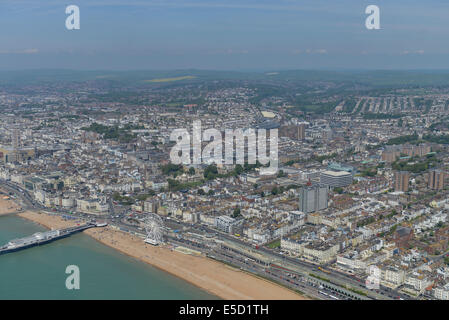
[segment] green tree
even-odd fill
[[[341,187],[336,187],[332,190],[336,193],[341,194],[343,193],[343,188]]]
[[[215,164],[212,164],[207,167],[206,168],[204,172],[204,176],[207,180],[211,180],[215,179],[218,175],[218,170]]]
[[[244,170],[242,166],[239,164],[237,164],[234,169],[234,171],[236,175],[240,175]]]

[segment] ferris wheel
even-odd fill
[[[163,241],[163,231],[162,233],[163,226],[163,222],[161,218],[161,217],[156,214],[152,213],[149,213],[145,219],[145,230],[147,235],[145,241],[145,242],[153,245],[157,245],[162,243]]]

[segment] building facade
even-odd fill
[[[318,211],[326,209],[328,206],[328,190],[326,186],[320,185],[314,186],[305,186],[300,189],[299,200],[299,211],[305,213],[309,213]]]
[[[352,182],[353,178],[352,177],[352,173],[345,171],[325,171],[321,173],[320,178],[320,183],[328,186],[332,188],[339,187],[344,187],[349,186]]]

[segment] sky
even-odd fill
[[[0,70],[55,68],[90,70],[156,70],[163,69],[256,70],[311,69],[449,69],[449,1],[445,0],[191,0],[0,0]],[[380,9],[380,30],[368,30],[365,26],[365,8],[369,5],[377,5]],[[67,30],[65,26],[66,15],[65,10],[68,5],[77,5],[80,10],[80,30]]]

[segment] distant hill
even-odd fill
[[[148,85],[156,85],[167,84],[174,81],[161,81],[161,79],[173,79],[181,81],[240,80],[252,81],[285,82],[324,81],[366,85],[374,88],[420,86],[449,86],[449,70],[437,71],[389,71],[385,70],[373,71],[331,71],[309,70],[273,70],[262,72],[248,72],[201,70],[190,69],[186,70],[149,71],[108,71],[98,70],[86,71],[51,69],[43,69],[41,70],[0,71],[0,84],[6,85],[23,84],[31,84],[61,82],[106,81],[140,85],[144,83]]]

